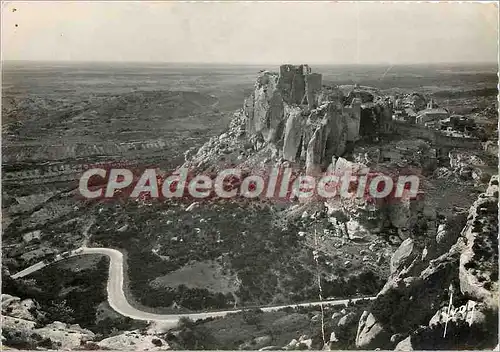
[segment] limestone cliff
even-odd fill
[[[278,162],[290,162],[303,167],[310,173],[322,171],[331,163],[333,156],[338,157],[344,154],[348,145],[364,137],[369,137],[388,130],[393,109],[389,103],[365,89],[355,88],[346,97],[339,87],[322,85],[322,74],[312,72],[308,65],[281,65],[279,72],[261,71],[258,75],[252,93],[244,102],[242,111],[236,112],[227,132],[217,138],[213,138],[193,155],[193,151],[186,151],[186,165],[192,168],[219,167],[219,163],[244,166],[259,164],[263,159]]]
[[[386,128],[391,115],[391,106],[380,100],[374,102],[374,95],[363,91],[364,95],[356,90],[350,97],[345,97],[341,90],[336,87],[322,86],[322,75],[317,73],[311,73],[311,69],[306,65],[295,66],[291,65],[281,65],[279,73],[261,72],[257,79],[253,93],[244,102],[244,114],[246,121],[246,131],[249,137],[257,140],[262,139],[267,143],[273,144],[278,148],[280,157],[290,162],[304,162],[309,172],[326,167],[331,161],[332,156],[341,156],[345,151],[347,143],[359,140],[363,115],[367,125],[364,129],[367,135]],[[362,97],[370,96],[368,105],[363,105]]]
[[[497,344],[498,316],[498,176],[494,176],[490,181],[488,190],[470,207],[466,224],[461,232],[454,231],[450,225],[439,227],[435,237],[421,241],[417,239],[406,239],[394,254],[391,263],[391,274],[387,282],[374,301],[371,309],[363,314],[359,322],[356,343],[357,347],[364,349],[381,348],[393,348],[400,341],[397,350],[422,349],[492,348]],[[459,313],[450,314],[448,310],[450,295],[454,306],[474,307],[474,314],[469,307]],[[444,332],[447,318],[448,338]]]

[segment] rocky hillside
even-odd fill
[[[185,207],[165,209],[142,205],[113,206],[95,213],[99,226],[90,244],[113,247],[116,243],[128,250],[132,291],[147,296],[142,302],[149,307],[160,305],[166,289],[152,290],[147,286],[161,270],[161,276],[183,267],[194,252],[199,261],[223,258],[241,279],[240,299],[246,305],[287,303],[317,299],[320,282],[323,297],[351,297],[378,294],[375,300],[350,311],[342,311],[326,320],[326,339],[320,335],[320,312],[267,315],[261,312],[254,316],[231,316],[206,322],[184,324],[164,335],[129,329],[102,336],[78,326],[43,320],[46,315],[34,301],[5,296],[3,304],[5,345],[21,348],[57,348],[162,349],[232,348],[251,349],[357,348],[362,349],[468,349],[491,348],[497,344],[498,316],[498,176],[492,177],[484,191],[467,211],[475,195],[470,189],[488,179],[487,163],[472,154],[449,152],[448,168],[438,168],[435,146],[421,139],[390,133],[392,109],[391,101],[372,88],[355,86],[345,92],[339,87],[322,85],[322,75],[311,72],[308,66],[281,65],[279,73],[260,71],[253,90],[224,133],[211,139],[201,147],[186,150],[184,166],[192,171],[212,175],[223,168],[236,167],[254,175],[267,172],[269,167],[292,167],[300,174],[316,175],[327,170],[368,168],[388,175],[401,170],[418,170],[425,197],[392,202],[386,198],[372,203],[367,198],[330,199],[325,202],[261,202],[257,199],[229,199],[223,204],[195,202]],[[190,95],[190,111],[202,113],[213,101]],[[154,112],[162,107],[149,101],[158,93],[149,93],[132,101],[135,108],[144,104]],[[460,199],[455,201],[440,189],[436,180],[444,178]],[[24,209],[23,197],[9,202],[16,211]],[[37,212],[24,229],[35,230],[31,223],[46,213]],[[134,235],[126,237],[116,231],[117,224]],[[166,227],[152,226],[147,221],[160,219]],[[177,105],[178,96],[173,96],[164,106]],[[40,233],[32,232],[25,238],[26,243]],[[136,237],[138,233],[148,233],[143,242]],[[449,171],[456,179],[445,178],[444,171]],[[206,301],[206,295],[194,302]],[[211,231],[218,236],[204,236]],[[115,223],[109,221],[118,213]],[[195,305],[195,311],[206,307]]]
[[[115,331],[104,339],[102,334],[97,334],[87,329],[82,328],[77,324],[69,324],[57,321],[47,323],[46,319],[47,313],[41,310],[39,304],[31,299],[22,300],[18,297],[2,294],[2,346],[25,350],[96,350],[100,349],[123,350],[147,350],[151,351],[171,349],[167,342],[160,337],[149,333],[145,329],[121,332]]]
[[[193,156],[192,150],[187,153],[188,162],[185,166],[200,168],[217,164],[230,165],[238,164],[243,167],[273,160],[304,165],[308,173],[314,173],[325,169],[332,161],[332,157],[342,155],[350,145],[362,137],[373,136],[388,129],[392,114],[391,104],[375,92],[355,87],[346,97],[339,87],[331,86],[322,86],[322,74],[312,73],[308,65],[281,65],[279,74],[263,70],[257,78],[252,94],[245,100],[243,110],[236,113],[227,132],[218,138],[213,138]]]
[[[371,308],[364,312],[359,322],[356,344],[357,348],[368,349],[376,348],[404,350],[441,349],[481,349],[493,348],[498,342],[498,180],[498,175],[491,178],[487,191],[479,196],[469,210],[465,227],[461,231],[451,226],[441,226],[433,238],[423,241],[412,238],[405,240],[391,258],[391,274],[384,287],[379,293]],[[449,310],[450,301],[455,308],[463,307]]]
[[[462,201],[439,199],[445,197],[436,179],[444,177],[438,172],[448,168],[458,176],[453,188],[459,184],[470,179],[480,186],[491,173],[483,163],[474,169],[477,157],[462,158],[473,154],[463,151],[450,151],[447,167],[439,168],[435,147],[420,139],[385,140],[382,146],[377,145],[378,135],[390,129],[391,104],[376,92],[356,87],[346,96],[339,88],[321,86],[321,76],[311,75],[308,67],[283,65],[279,73],[261,72],[251,95],[245,102],[244,109],[236,114],[227,132],[217,138],[213,138],[196,153],[187,152],[185,166],[200,170],[215,170],[227,166],[253,170],[270,166],[293,166],[305,173],[312,174],[337,166],[353,168],[365,166],[386,171],[416,166],[421,172],[422,188],[428,194],[422,199],[407,200],[393,204],[383,202],[372,208],[363,200],[356,202],[345,200],[325,203],[327,212],[313,218],[310,227],[317,227],[323,220],[328,235],[363,241],[374,235],[400,247],[392,254],[387,281],[370,308],[360,316],[355,346],[362,349],[440,349],[491,348],[497,345],[498,317],[498,175],[492,177],[485,192],[481,194],[467,212],[452,204],[470,204],[469,195],[462,194]],[[296,211],[292,208],[283,212],[283,217]],[[356,261],[354,257],[343,264],[350,265]],[[341,158],[348,153],[352,162]],[[384,262],[381,256],[376,264]]]

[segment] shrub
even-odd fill
[[[252,310],[247,310],[243,311],[243,320],[246,324],[251,325],[257,325],[261,320],[262,311],[259,309],[250,309]]]
[[[178,329],[190,328],[194,326],[195,325],[194,321],[187,317],[181,317],[178,322]]]

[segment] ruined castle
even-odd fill
[[[244,109],[246,134],[257,143],[275,145],[279,157],[290,162],[305,162],[307,173],[316,173],[330,164],[334,156],[339,157],[345,152],[348,145],[363,137],[389,130],[392,117],[392,105],[368,91],[356,87],[346,96],[338,87],[322,85],[322,74],[312,72],[308,65],[287,65],[281,65],[279,73],[263,71],[258,76],[253,93],[245,100]]]

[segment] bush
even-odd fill
[[[84,350],[101,350],[100,346],[96,343],[92,342],[87,342],[82,346]]]
[[[263,311],[259,309],[250,309],[252,310],[247,310],[243,311],[243,320],[246,324],[251,325],[258,325],[261,321]]]
[[[178,329],[192,328],[195,324],[195,322],[191,319],[187,317],[181,317],[178,322],[177,327],[178,325]]]

